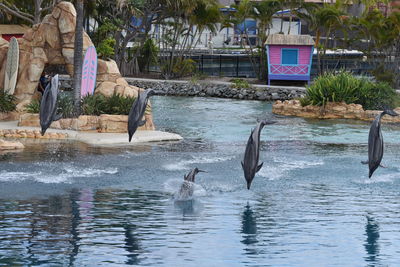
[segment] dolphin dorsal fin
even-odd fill
[[[257,166],[256,172],[257,172],[262,168],[263,164],[263,161],[261,164]]]

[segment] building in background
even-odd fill
[[[13,37],[17,38],[21,38],[27,31],[27,30],[31,28],[25,25],[14,25],[4,24],[0,24],[0,37],[8,41]]]

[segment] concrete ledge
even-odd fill
[[[83,142],[94,146],[111,145],[130,145],[153,142],[177,141],[184,140],[181,136],[177,134],[153,130],[137,131],[134,135],[130,144],[128,141],[128,133],[99,133],[95,131],[78,131],[70,130],[48,129],[44,137],[40,136],[40,127],[18,127],[18,121],[6,121],[4,122],[0,122],[0,133],[8,133],[3,137],[16,138],[27,138],[50,139],[65,139]],[[22,135],[21,133],[27,133]]]

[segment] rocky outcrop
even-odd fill
[[[128,115],[108,115],[104,114],[99,116],[91,116],[83,115],[73,119],[61,119],[52,123],[50,128],[55,129],[73,130],[86,131],[96,131],[102,133],[123,133],[127,132],[127,127]],[[39,115],[37,114],[26,113],[20,116],[18,126],[33,127],[40,127]],[[143,126],[138,128],[138,130],[155,130],[155,128],[151,121],[147,121],[151,119],[150,115],[145,115],[145,116],[147,123]]]
[[[23,144],[19,142],[15,142],[7,141],[0,139],[0,151],[5,150],[10,150],[23,149],[24,147],[24,145]]]
[[[46,65],[65,65],[67,71],[72,78],[73,74],[74,48],[76,17],[76,12],[72,3],[66,2],[60,2],[53,10],[51,14],[47,15],[40,24],[34,25],[23,37],[18,39],[20,51],[19,59],[20,58],[16,89],[15,94],[18,103],[17,107],[17,111],[23,111],[26,105],[30,103],[36,91],[39,79],[42,72]],[[130,86],[121,75],[116,63],[110,59],[110,61],[98,60],[98,68],[96,89],[96,93],[111,95],[117,93],[126,96],[137,96],[140,89],[134,86]],[[5,63],[9,43],[0,37],[0,88],[4,83]],[[83,41],[84,52],[93,44],[88,35],[84,32]],[[150,117],[148,123],[153,124],[151,116]]]
[[[364,110],[362,106],[358,104],[351,104],[331,102],[327,103],[324,107],[310,105],[302,107],[299,100],[293,100],[287,101],[276,101],[273,105],[272,112],[275,114],[290,116],[295,116],[307,118],[328,119],[355,119],[368,121],[372,121],[376,116],[382,112],[378,110]],[[382,119],[383,122],[398,123],[400,122],[400,116],[396,117],[388,116],[384,116]],[[396,108],[395,111],[400,113],[400,108]]]

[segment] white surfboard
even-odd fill
[[[5,73],[5,77],[4,90],[10,94],[14,94],[15,89],[16,85],[18,72],[19,56],[19,46],[16,38],[12,37],[9,44],[9,48],[7,53],[7,57]]]

